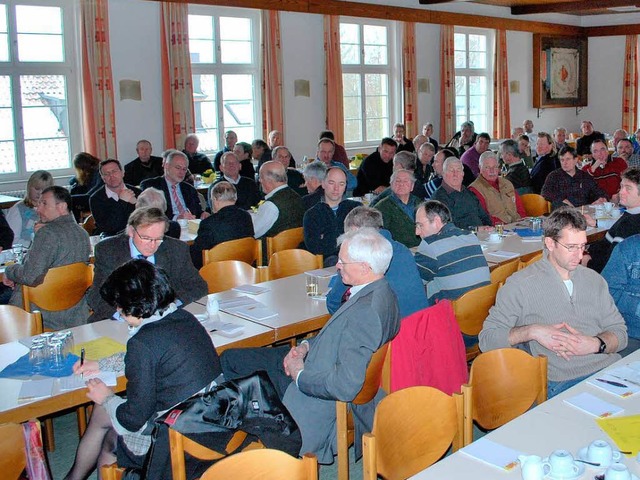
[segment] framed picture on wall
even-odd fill
[[[588,42],[586,37],[570,37],[533,34],[533,108],[583,107],[587,105],[588,79]]]

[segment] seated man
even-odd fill
[[[421,280],[411,251],[401,243],[392,239],[389,231],[384,229],[382,215],[377,209],[361,206],[352,210],[345,219],[344,226],[345,232],[352,232],[365,228],[374,228],[391,243],[393,250],[393,256],[385,277],[397,297],[400,317],[404,318],[428,306],[424,288]],[[348,288],[344,280],[338,275],[332,278],[329,284],[330,290],[327,295],[327,309],[331,314],[335,313],[346,300],[345,292]]]
[[[583,166],[583,171],[592,176],[600,188],[606,193],[607,199],[614,197],[620,189],[621,173],[627,169],[626,161],[621,157],[612,157],[609,155],[608,148],[604,140],[595,139],[591,144],[592,159],[591,164]]]
[[[167,156],[164,165],[164,175],[143,181],[141,187],[143,190],[149,187],[153,187],[161,190],[164,194],[167,201],[167,209],[164,214],[171,220],[185,219],[206,218],[209,214],[202,210],[196,189],[184,180],[188,170],[187,165],[188,163],[187,156],[183,153],[173,149]]]
[[[480,157],[479,163],[480,167],[480,174],[474,182],[469,186],[469,190],[475,194],[484,210],[489,214],[494,225],[500,223],[511,223],[527,216],[519,195],[510,181],[500,176],[500,169],[497,157],[495,153],[491,151],[486,151]]]
[[[591,176],[585,172],[576,168],[578,159],[573,148],[569,147],[564,147],[559,153],[559,158],[561,167],[555,170],[548,175],[541,192],[542,196],[551,203],[553,209],[563,205],[576,207],[586,205],[593,203],[601,203],[606,201],[606,193],[599,187]]]
[[[107,236],[112,236],[122,231],[126,226],[128,218],[135,208],[136,198],[141,192],[138,188],[125,184],[123,180],[124,174],[120,161],[113,159],[100,161],[99,172],[104,181],[104,185],[98,188],[90,197],[89,202],[92,214],[96,224],[96,230],[93,234],[103,234]]]
[[[240,175],[240,162],[234,152],[226,152],[221,156],[220,163],[220,170],[222,173],[218,180],[211,185],[208,190],[209,199],[211,196],[211,189],[218,183],[224,181],[234,185],[237,195],[237,200],[235,204],[240,208],[247,210],[257,205],[260,200],[260,194],[256,183],[252,179]]]
[[[199,139],[196,134],[189,134],[185,139],[184,144],[184,148],[182,152],[188,160],[188,168],[192,175],[203,174],[206,170],[213,169],[211,162],[205,154],[197,151],[199,144]]]
[[[522,159],[519,154],[517,142],[509,139],[501,143],[500,148],[501,157],[507,167],[507,173],[505,178],[511,182],[519,195],[528,193],[532,193],[531,178],[529,170]]]
[[[462,182],[464,169],[461,160],[455,157],[450,157],[445,160],[443,167],[443,182],[432,197],[433,200],[437,200],[447,205],[452,214],[453,222],[457,227],[465,229],[481,226],[492,226],[491,216],[482,208],[478,199],[473,193],[463,186]]]
[[[225,132],[225,144],[223,148],[216,153],[213,164],[215,171],[221,171],[221,161],[223,154],[229,152],[233,152],[235,146],[238,140],[237,135],[233,130],[229,130]]]
[[[488,150],[491,142],[491,138],[488,134],[483,132],[477,135],[477,138],[472,148],[470,148],[462,154],[460,158],[463,164],[470,168],[474,176],[477,177],[480,172],[479,162],[480,156]]]
[[[442,178],[444,161],[450,157],[455,157],[456,155],[450,148],[445,148],[436,153],[432,162],[433,172],[424,186],[428,198],[432,198],[436,191],[442,185]]]
[[[301,197],[309,193],[306,188],[304,177],[299,171],[294,168],[290,168],[289,165],[292,157],[288,148],[284,146],[277,146],[272,151],[272,156],[273,160],[279,162],[285,167],[287,176],[287,185]]]
[[[398,146],[395,152],[406,151],[414,153],[415,152],[415,148],[412,141],[405,136],[406,132],[406,128],[404,124],[400,123],[396,123],[393,127],[393,138],[396,142]]]
[[[187,244],[179,240],[165,236],[168,226],[168,219],[159,208],[145,207],[134,211],[129,218],[126,232],[99,242],[95,247],[95,265],[93,285],[88,291],[87,296],[88,303],[93,312],[89,322],[111,318],[116,312],[104,301],[99,292],[102,285],[109,275],[118,267],[132,259],[143,258],[160,267],[165,271],[181,305],[186,305],[207,295],[207,285],[192,264]]]
[[[333,139],[328,137],[322,137],[318,142],[317,146],[316,159],[321,161],[325,164],[327,168],[334,166],[341,168],[345,173],[347,177],[347,191],[352,191],[356,188],[357,182],[356,177],[350,172],[349,168],[339,161],[334,159],[336,145]]]
[[[416,247],[419,243],[419,239],[415,234],[414,216],[415,210],[419,203],[419,199],[415,196],[411,194],[415,182],[415,178],[412,171],[408,170],[396,170],[391,177],[391,187],[392,193],[374,206],[382,213],[385,227],[391,234],[393,238],[409,248]]]
[[[322,184],[327,174],[327,166],[322,161],[316,160],[307,164],[304,168],[303,175],[308,194],[302,197],[305,211],[310,209],[322,200],[324,193],[322,188]]]
[[[225,181],[215,183],[210,193],[213,214],[201,222],[197,236],[190,248],[191,256],[194,266],[199,269],[203,266],[202,252],[212,248],[220,243],[247,237],[253,237],[254,233],[251,217],[249,213],[236,205],[237,194],[234,185]],[[225,155],[229,154],[234,155],[228,151]]]
[[[446,148],[450,148],[456,151],[456,156],[460,157],[475,144],[477,136],[474,125],[473,121],[466,121],[461,124],[461,130],[455,133],[454,135],[444,147]]]
[[[153,187],[150,187],[146,189],[138,196],[135,207],[136,209],[146,207],[154,207],[159,209],[164,212],[167,208],[167,203],[163,192],[160,190]],[[176,221],[170,220],[168,229],[165,235],[180,240],[181,232],[181,225]]]
[[[285,230],[301,227],[304,214],[304,207],[301,197],[287,185],[287,176],[285,167],[281,163],[274,161],[269,161],[264,163],[260,170],[260,183],[265,194],[265,201],[261,204],[256,213],[252,218],[255,238],[261,238],[265,236],[274,236]]]
[[[560,207],[542,222],[546,256],[528,267],[510,276],[498,292],[496,301],[479,335],[479,347],[483,351],[514,346],[525,349],[533,355],[544,355],[548,357],[548,397],[552,397],[620,359],[618,352],[627,346],[627,327],[608,291],[606,282],[598,273],[579,265],[587,241],[585,217],[572,207]]]
[[[533,193],[540,194],[545,181],[548,175],[553,171],[560,167],[560,163],[557,156],[557,152],[554,150],[555,144],[549,134],[544,132],[539,132],[537,142],[537,149],[538,157],[531,171],[531,182]]]
[[[358,170],[357,177],[357,185],[353,193],[356,196],[363,196],[368,193],[372,192],[378,194],[382,192],[390,183],[390,178],[393,170],[392,161],[397,149],[397,143],[391,138],[386,137],[381,140],[380,144],[375,152],[367,156],[363,161]]]
[[[142,181],[148,178],[154,178],[163,174],[162,157],[152,156],[152,144],[147,140],[141,140],[137,142],[136,149],[138,157],[124,166],[124,179],[125,183],[135,186],[141,185]]]
[[[472,233],[457,227],[451,223],[451,214],[447,206],[438,201],[430,200],[419,205],[416,211],[415,232],[422,240],[414,257],[421,277],[426,283],[426,289],[428,301],[432,306],[437,300],[446,299],[455,300],[468,291],[490,283],[490,275],[488,266],[477,237]]]
[[[395,154],[393,160],[393,172],[397,172],[399,170],[407,170],[413,173],[416,180],[411,193],[415,196],[419,198],[425,190],[421,185],[418,185],[417,177],[415,173],[416,169],[417,158],[416,154],[405,150]],[[393,192],[393,191],[390,185],[374,198],[369,204],[369,206],[374,207],[381,201],[390,196]]]
[[[633,153],[633,143],[627,138],[623,138],[618,141],[616,147],[616,153],[613,155],[623,159],[627,164],[629,168],[633,167],[640,168],[640,155]]]
[[[636,234],[627,238],[614,248],[608,261],[601,274],[608,284],[609,291],[618,309],[625,320],[628,332],[628,344],[624,351],[620,352],[623,357],[640,348],[640,273],[638,267],[640,263],[640,235]]]
[[[604,141],[606,137],[602,133],[594,130],[592,122],[588,120],[583,120],[580,127],[583,134],[583,136],[577,139],[576,144],[577,155],[585,156],[589,157],[592,153],[591,148],[592,143],[596,140]]]
[[[9,304],[23,308],[22,285],[35,286],[42,284],[49,269],[80,262],[89,263],[90,244],[87,232],[77,224],[71,212],[71,197],[67,189],[59,186],[51,186],[43,190],[36,209],[41,223],[36,224],[33,242],[22,263],[7,266],[4,273],[3,284],[14,289]],[[45,329],[58,330],[84,324],[89,314],[87,303],[84,298],[80,302],[66,310],[52,312],[41,309]]]
[[[333,142],[334,150],[331,160],[342,164],[348,171],[350,167],[350,161],[345,149],[342,145],[335,143],[335,138],[334,134],[332,130],[322,130],[319,135],[318,140],[327,139],[331,140]]]
[[[221,357],[222,369],[227,380],[243,377],[259,370],[266,370],[284,403],[298,425],[302,436],[301,455],[308,452],[315,454],[321,464],[332,463],[336,450],[336,400],[351,402],[362,388],[367,367],[372,355],[384,344],[394,338],[401,326],[396,297],[384,277],[392,256],[392,246],[374,230],[364,229],[342,236],[337,268],[345,282],[351,286],[349,299],[315,337],[291,349],[287,347],[226,350]],[[372,425],[375,406],[384,393],[381,389],[370,404],[352,406],[356,423],[356,439]]]
[[[615,246],[626,238],[640,233],[640,198],[640,168],[631,168],[622,173],[621,187],[619,195],[620,199],[620,205],[626,207],[626,211],[622,215],[609,229],[603,238],[591,244],[588,253],[584,254],[582,264],[599,272],[605,267]]]
[[[343,199],[346,186],[346,177],[342,169],[338,167],[331,167],[328,171],[322,185],[322,189],[324,193],[323,200],[305,212],[303,219],[304,235],[304,242],[307,249],[314,254],[323,254],[324,267],[334,266],[337,260],[338,249],[337,242],[338,237],[344,233],[344,220],[348,213],[362,204],[353,200]]]

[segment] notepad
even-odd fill
[[[593,378],[589,379],[587,383],[620,397],[628,397],[640,392],[640,371],[634,368],[634,364],[631,364],[611,369],[600,373]]]
[[[80,357],[81,349],[85,348],[85,358],[93,360],[98,360],[112,356],[116,353],[125,352],[127,347],[123,344],[109,337],[101,337],[94,340],[78,344],[76,344],[72,352]]]
[[[101,372],[94,375],[84,375],[84,379],[81,375],[72,375],[59,378],[61,391],[67,391],[79,389],[86,387],[86,381],[90,379],[97,378],[103,381],[108,386],[115,387],[117,384],[116,372]]]
[[[219,305],[219,309],[227,313],[229,309],[236,308],[242,306],[247,306],[252,305],[259,304],[259,302],[252,298],[245,296],[236,297],[228,300],[220,300]]]
[[[246,284],[233,288],[233,290],[253,295],[258,295],[270,291],[270,289],[266,287],[256,285]]]
[[[596,396],[586,392],[580,394],[569,398],[564,399],[564,402],[596,417],[604,418],[623,412],[623,408],[605,401]]]
[[[227,313],[251,320],[255,320],[257,321],[275,317],[279,314],[278,313],[265,305],[258,303],[254,305],[243,306],[229,309],[227,309]]]
[[[460,450],[462,452],[482,462],[505,471],[510,471],[518,465],[518,456],[524,453],[489,440],[485,438],[481,438]]]
[[[41,380],[32,380],[23,382],[19,393],[18,400],[30,400],[52,396],[54,378],[46,378]]]
[[[241,335],[245,330],[244,326],[229,322],[223,322],[219,320],[210,320],[202,324],[209,332],[214,332],[218,334],[229,338],[233,338]]]

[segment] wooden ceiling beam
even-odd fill
[[[419,0],[419,4],[424,5],[432,5],[445,3],[449,3],[453,0]]]
[[[577,1],[550,3],[545,3],[533,5],[524,5],[511,7],[511,11],[512,15],[519,15],[543,13],[567,13],[588,10],[604,9],[612,7],[634,6],[639,0],[593,0],[585,1]]]

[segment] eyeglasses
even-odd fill
[[[580,251],[584,251],[588,250],[589,245],[587,244],[577,244],[565,245],[557,240],[555,238],[554,240],[555,242],[567,249],[568,252],[573,253]]]
[[[164,240],[164,236],[158,238],[154,238],[140,235],[140,234],[134,226],[133,228],[134,230],[138,236],[141,240],[147,242],[161,244]]]
[[[338,258],[337,263],[337,264],[344,265],[354,264],[365,263],[363,262],[345,262]]]

